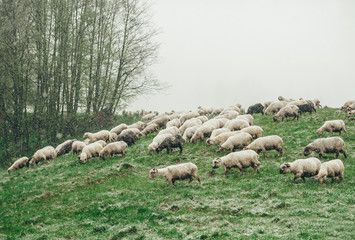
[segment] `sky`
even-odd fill
[[[198,106],[220,108],[240,103],[246,108],[254,103],[276,100],[281,95],[288,98],[320,99],[322,106],[339,107],[346,101],[355,98],[355,0],[349,0],[200,0],[155,0],[152,5],[153,21],[154,25],[162,30],[157,40],[161,42],[159,63],[150,68],[158,80],[170,86],[163,91],[137,98],[127,109],[132,110],[144,109],[162,112],[174,110],[179,111],[196,110]]]

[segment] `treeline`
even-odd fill
[[[58,141],[58,136],[76,136],[79,125],[84,121],[99,124],[113,117],[114,113],[122,109],[136,96],[160,88],[159,83],[148,71],[150,66],[156,62],[159,44],[155,40],[158,31],[151,23],[151,17],[147,1],[131,0],[0,0],[0,143],[3,150],[1,158],[14,156],[40,146],[42,142],[54,143]]]

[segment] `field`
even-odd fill
[[[232,169],[228,176],[224,178],[224,168],[212,169],[212,161],[215,157],[226,155],[218,152],[216,146],[206,147],[204,142],[196,144],[185,143],[183,152],[180,156],[177,150],[167,156],[165,149],[161,154],[150,155],[146,149],[153,137],[144,137],[128,149],[125,157],[118,156],[104,161],[96,158],[83,165],[78,162],[77,157],[70,154],[59,157],[49,162],[43,162],[33,168],[24,168],[10,174],[4,169],[0,169],[0,239],[203,239],[355,239],[355,121],[347,121],[345,113],[336,113],[336,109],[325,108],[312,115],[307,114],[300,117],[300,121],[274,122],[271,116],[254,115],[256,125],[261,126],[264,130],[264,136],[276,134],[283,138],[286,148],[283,157],[278,157],[276,151],[267,152],[267,160],[260,156],[261,174],[254,174],[252,169],[248,169],[242,174],[236,169]],[[293,175],[279,175],[279,167],[281,163],[303,158],[302,149],[310,142],[318,138],[315,132],[325,120],[344,119],[349,136],[341,135],[346,143],[345,149],[349,159],[344,159],[343,154],[339,157],[345,164],[345,180],[341,183],[337,180],[333,183],[329,180],[321,185],[315,178],[307,178],[305,183],[300,179],[293,183]],[[166,187],[166,180],[162,178],[148,179],[149,170],[154,167],[160,167],[183,162],[192,162],[198,165],[202,186],[195,180],[188,186],[186,181],[177,181],[175,186]],[[333,159],[335,155],[326,154],[322,162]],[[328,132],[323,137],[331,136]]]

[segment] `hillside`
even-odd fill
[[[143,137],[134,145],[128,148],[125,157],[118,156],[104,161],[97,158],[91,160],[86,164],[79,164],[77,156],[70,154],[56,158],[49,162],[43,162],[33,168],[24,168],[10,174],[4,169],[0,169],[0,238],[9,239],[123,239],[254,239],[355,239],[355,191],[355,121],[349,121],[344,113],[336,113],[337,109],[325,108],[312,115],[307,114],[300,117],[299,121],[273,122],[271,116],[254,115],[255,120],[254,124],[264,128],[264,136],[275,134],[281,136],[286,146],[283,157],[278,157],[276,151],[267,152],[267,159],[259,156],[261,174],[254,174],[251,168],[245,170],[243,175],[235,168],[224,178],[224,168],[212,169],[212,159],[226,154],[216,152],[217,146],[206,147],[204,141],[197,144],[186,143],[180,156],[176,148],[172,154],[167,155],[165,149],[161,154],[150,155],[146,149],[153,137]],[[318,137],[315,132],[325,120],[344,119],[349,136],[341,135],[346,143],[345,149],[349,159],[344,159],[343,155],[338,156],[345,164],[345,180],[341,183],[337,180],[333,183],[329,180],[321,185],[315,178],[307,178],[305,183],[300,179],[293,183],[293,175],[279,175],[279,164],[301,158],[306,158],[302,154],[303,147]],[[187,187],[187,181],[177,181],[175,186],[166,187],[166,180],[162,178],[148,179],[149,170],[154,167],[161,167],[183,162],[192,162],[198,165],[202,186],[195,180]],[[335,154],[326,154],[322,162],[334,159]],[[328,132],[321,137],[331,136]],[[314,152],[311,156],[318,157]]]

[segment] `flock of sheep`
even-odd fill
[[[276,150],[281,157],[283,153],[283,140],[278,135],[263,136],[263,128],[254,125],[254,119],[252,115],[257,113],[268,114],[274,113],[274,122],[279,118],[288,120],[288,117],[299,118],[299,114],[316,112],[316,108],[321,107],[319,100],[300,100],[286,99],[280,96],[279,101],[260,103],[250,106],[246,115],[244,109],[239,103],[224,109],[210,109],[199,107],[197,111],[187,112],[172,112],[159,115],[155,113],[145,113],[142,120],[131,125],[121,124],[108,131],[104,130],[94,133],[84,133],[85,141],[67,140],[55,148],[49,145],[35,152],[31,159],[24,157],[19,159],[8,169],[9,173],[26,166],[34,166],[41,161],[49,160],[72,151],[73,154],[78,154],[78,162],[85,163],[90,159],[97,156],[103,159],[118,154],[125,156],[126,148],[131,145],[143,135],[157,133],[147,148],[150,154],[158,153],[165,149],[170,154],[174,148],[179,148],[182,154],[184,144],[188,141],[193,144],[199,141],[206,141],[206,146],[217,145],[221,151],[230,153],[222,157],[213,159],[212,168],[225,167],[225,175],[233,168],[243,169],[251,167],[259,173],[260,165],[258,159],[260,152],[266,159],[266,151]],[[305,159],[299,159],[290,163],[283,163],[280,167],[280,174],[294,173],[294,181],[301,177],[305,182],[305,177],[315,176],[321,182],[329,177],[333,180],[337,175],[342,182],[344,175],[344,166],[341,160],[337,159],[321,163],[319,159],[313,157]],[[184,163],[159,169],[154,168],[149,171],[149,178],[153,178],[158,176],[166,178],[169,185],[177,180],[189,179],[189,184],[195,177],[201,185],[200,179],[197,175],[198,167],[192,163]],[[339,137],[319,138],[304,147],[303,152],[305,156],[315,152],[319,154],[320,159],[324,153],[335,153],[338,159],[340,153],[347,157],[344,148],[345,142]],[[344,122],[340,120],[331,120],[324,123],[316,132],[320,136],[326,131],[330,133],[343,131],[347,134]],[[355,101],[348,101],[341,107],[342,111],[347,110],[349,117],[355,109]]]

